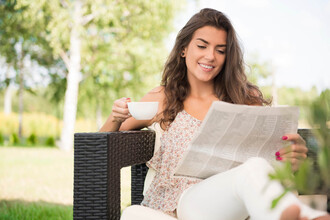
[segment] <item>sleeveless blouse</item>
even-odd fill
[[[141,204],[141,205],[165,212],[166,213],[175,217],[176,215],[176,210],[180,196],[188,187],[201,181],[196,179],[191,179],[183,177],[173,177],[174,170],[182,157],[184,152],[195,133],[203,122],[195,118],[183,110],[177,114],[175,119],[164,132],[161,138],[161,144],[159,150],[154,155],[151,160],[147,162],[147,166],[156,170],[156,174],[147,191]]]

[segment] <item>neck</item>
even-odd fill
[[[213,96],[215,95],[214,89],[214,85],[213,82],[197,82],[199,83],[194,82],[190,82],[190,91],[189,96],[191,96],[195,98],[201,98]]]

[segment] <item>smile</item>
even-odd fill
[[[214,68],[214,66],[207,65],[199,63],[200,66],[204,68],[209,69],[209,70]]]

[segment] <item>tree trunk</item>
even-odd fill
[[[9,84],[5,91],[4,100],[4,114],[7,115],[11,114],[12,110],[12,92],[13,88],[12,84]]]
[[[13,85],[9,80],[9,85],[8,83],[7,87],[5,91],[4,100],[4,114],[7,115],[11,114],[12,110],[12,95]],[[9,69],[8,67],[8,71],[6,75],[7,75],[7,79],[9,79]]]
[[[24,104],[23,100],[24,84],[24,80],[23,63],[23,59],[24,57],[23,50],[21,50],[21,56],[19,62],[19,127],[18,134],[19,138],[22,138],[23,128],[22,129],[23,122],[23,118]]]
[[[82,4],[80,0],[76,0],[74,3],[73,22],[70,39],[70,55],[68,72],[67,79],[67,86],[65,94],[64,106],[63,119],[63,126],[61,135],[61,139],[59,145],[60,149],[68,151],[73,149],[73,138],[76,118],[77,104],[78,97],[79,83],[81,78],[80,73],[80,65],[81,57],[80,52],[81,46],[80,31],[81,27],[82,11]]]

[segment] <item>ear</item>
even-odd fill
[[[181,53],[181,57],[186,57],[186,54],[187,48],[184,48]]]

